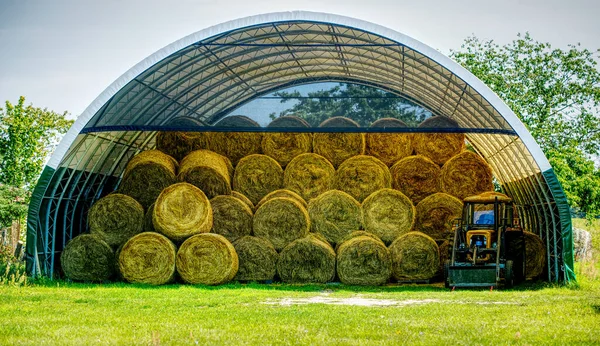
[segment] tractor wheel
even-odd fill
[[[444,280],[445,288],[450,288],[450,285],[448,279],[449,272],[450,260],[446,260],[444,266]]]
[[[505,264],[505,279],[504,277],[505,283],[505,288],[512,288],[514,285],[514,278],[513,265],[513,261],[511,260],[507,260]]]

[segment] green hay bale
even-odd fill
[[[366,142],[367,154],[376,157],[388,166],[392,166],[396,162],[412,154],[412,134],[406,133],[366,133]],[[400,120],[392,118],[382,118],[372,123],[370,127],[373,128],[404,128],[408,126]]]
[[[69,241],[61,254],[60,258],[62,269],[66,277],[74,281],[95,282],[101,282],[110,279],[114,273],[114,263],[115,259],[113,251],[109,245],[99,237],[91,234],[82,234]]]
[[[183,181],[191,184],[201,189],[206,194],[208,198],[212,198],[218,195],[227,195],[231,194],[231,177],[233,173],[233,167],[230,161],[225,157],[209,150],[198,150],[192,152],[181,161],[180,170],[178,177],[179,181]]]
[[[334,179],[334,185],[336,189],[346,192],[360,202],[375,191],[385,188],[391,188],[391,175],[387,166],[382,162],[376,158],[365,155],[360,155],[349,158],[340,165],[335,174]]]
[[[317,154],[309,153],[296,156],[286,167],[284,174],[284,184],[285,188],[298,193],[306,202],[329,190],[333,187],[334,181],[335,169],[331,163],[325,158]]]
[[[347,193],[337,190],[330,190],[311,200],[308,207],[308,213],[310,217],[312,232],[323,235],[330,243],[335,244],[339,243],[342,239],[354,231],[362,227],[363,217],[360,203]]]
[[[265,202],[261,207],[256,210],[253,221],[253,227],[254,235],[269,240],[277,251],[281,250],[292,241],[307,235],[310,229],[310,222],[308,214],[305,208],[297,201],[289,198],[281,197],[277,197]]]
[[[179,161],[191,152],[196,150],[208,148],[209,142],[209,133],[203,132],[164,131],[156,133],[156,149],[161,151]],[[178,117],[168,122],[166,125],[176,127],[176,126],[187,127],[200,127],[205,126],[201,121],[188,117]]]
[[[238,270],[239,263],[237,254],[232,244],[224,237],[218,234],[207,233],[195,235],[187,239],[180,247],[177,253],[176,262],[177,271],[184,282],[192,284],[217,285],[225,283],[232,280],[235,276]]]
[[[329,160],[336,168],[347,159],[356,155],[360,155],[364,154],[366,147],[365,133],[315,133],[313,136],[313,151]],[[350,119],[342,117],[333,117],[322,122],[318,127],[329,128],[327,127],[342,128],[344,127],[357,128],[361,125]]]
[[[213,132],[210,134],[209,149],[230,159],[234,166],[244,157],[253,154],[257,154],[261,153],[262,133],[258,132]],[[260,125],[246,116],[235,115],[224,118],[214,125],[216,127],[231,127],[233,131],[237,128],[259,128]]]
[[[440,175],[440,185],[443,192],[450,194],[462,200],[469,196],[477,195],[484,192],[493,191],[492,172],[490,166],[480,157],[476,154],[468,151],[465,151],[453,157],[443,165]]]
[[[232,196],[223,195],[221,196],[217,196],[210,200],[213,216],[213,220],[212,233],[220,234],[232,242],[241,237],[252,234],[253,213],[251,209],[242,201]]]
[[[439,266],[439,250],[438,246],[434,240],[428,236],[420,232],[409,232],[397,238],[389,247],[392,259],[392,276],[397,280],[425,280],[433,278],[437,273]]]
[[[264,133],[262,140],[262,150],[264,154],[274,158],[283,168],[295,157],[303,153],[309,153],[312,149],[312,133],[307,133],[276,132],[272,133]],[[286,116],[275,119],[266,127],[277,128],[308,128],[311,126],[304,120],[294,116]]]
[[[382,189],[375,192],[365,199],[362,205],[365,230],[377,236],[384,242],[388,244],[395,240],[398,237],[410,231],[414,225],[415,217],[415,208],[410,199],[400,192],[392,189]]]
[[[233,184],[233,188],[250,199],[252,203],[256,205],[261,199],[269,193],[278,189],[282,188],[283,182],[283,170],[279,164],[273,159],[265,155],[255,154],[243,158],[239,162],[234,173]]]
[[[168,283],[174,280],[175,270],[175,265],[176,247],[167,237],[155,232],[145,232],[137,235],[128,240],[119,251],[118,258],[118,264],[120,273],[125,280],[132,283],[139,283],[155,285],[160,285]]]
[[[288,283],[325,283],[333,280],[335,273],[335,262],[336,256],[334,251],[328,243],[324,242],[315,236],[310,235],[294,241],[288,245],[281,251],[277,265],[277,272],[282,281]]]
[[[158,198],[155,204],[153,215],[153,224],[156,231],[162,233],[170,239],[176,242],[180,242],[195,234],[209,232],[213,223],[213,215],[209,200],[201,190],[193,185],[186,183],[179,183],[170,186],[163,191]]]
[[[416,220],[414,230],[421,232],[435,239],[446,239],[453,235],[453,230],[452,228],[454,220],[462,216],[463,202],[455,197],[444,193],[436,193],[422,200],[416,207]]]
[[[413,137],[413,148],[416,154],[425,156],[429,158],[438,165],[442,165],[449,159],[463,151],[465,147],[465,135],[461,133],[416,133]],[[455,121],[449,118],[442,116],[434,116],[422,122],[419,126],[421,128],[458,128],[459,124]]]
[[[525,231],[524,233],[525,247],[525,276],[529,279],[534,279],[542,275],[546,266],[546,248],[542,239],[534,233]]]
[[[339,247],[337,253],[337,273],[339,278],[342,283],[350,285],[366,285],[373,286],[385,284],[389,281],[392,269],[392,264],[391,255],[389,251],[382,241],[369,236],[358,236],[342,243]]]
[[[242,281],[266,281],[273,280],[276,273],[276,266],[279,255],[268,240],[262,238],[249,236],[244,236],[235,241],[233,245],[238,255],[239,261],[239,268],[235,280]]]
[[[377,236],[373,234],[366,231],[360,230],[356,231],[354,231],[349,234],[343,238],[336,244],[335,249],[336,254],[338,253],[339,247],[340,245],[349,240],[356,237],[362,236],[369,237],[382,243],[383,245],[383,241]]]
[[[134,199],[124,194],[112,193],[98,200],[90,209],[88,215],[88,224],[90,229],[90,233],[98,236],[112,247],[117,248],[131,237],[141,232],[143,227],[144,217],[144,208]]]
[[[153,221],[152,222],[154,206],[156,204],[152,203],[145,213],[144,218],[142,230],[144,232],[156,232],[154,228]]]
[[[253,203],[246,196],[241,193],[237,191],[232,191],[231,194],[233,197],[237,198],[243,202],[252,210],[256,209],[255,208]]]
[[[263,204],[269,200],[274,199],[272,198],[285,197],[290,198],[297,201],[298,202],[305,208],[309,207],[308,206],[305,200],[298,194],[290,190],[286,189],[280,189],[271,192],[261,199],[260,202],[256,205],[256,209],[260,208]]]
[[[441,170],[439,166],[425,156],[419,155],[407,157],[399,161],[392,166],[390,170],[393,188],[400,191],[410,198],[415,205],[428,196],[435,193],[440,192],[440,176]]]

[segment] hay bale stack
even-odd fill
[[[391,175],[387,166],[377,158],[365,155],[359,155],[350,158],[343,162],[336,171],[334,181],[334,185],[336,189],[346,192],[360,202],[361,202],[371,194],[376,191],[385,188],[391,188]]]
[[[278,189],[282,188],[283,182],[283,170],[279,164],[272,158],[268,156],[259,154],[247,156],[240,160],[235,171],[233,181],[233,188],[250,199],[252,203],[256,205],[261,199],[269,193]]]
[[[382,241],[370,236],[356,236],[342,243],[337,250],[337,273],[339,278],[342,283],[352,285],[381,285],[387,283],[391,275],[392,265],[391,255],[388,249]]]
[[[157,132],[156,139],[156,149],[161,151],[179,161],[191,152],[196,150],[208,148],[209,142],[209,133],[203,132],[168,131],[167,131]],[[191,127],[189,128],[207,126],[200,121],[189,117],[178,117],[168,122],[165,126],[180,127]]]
[[[140,153],[133,157],[128,163],[125,169],[122,180],[119,186],[118,191],[123,194],[131,196],[135,199],[146,209],[153,203],[164,188],[177,182],[176,174],[178,168],[177,161],[171,157],[158,150],[149,150]]]
[[[283,197],[290,198],[297,201],[298,202],[305,208],[309,207],[308,206],[306,202],[301,196],[294,192],[290,190],[286,189],[280,189],[273,191],[268,194],[260,200],[258,204],[256,205],[256,209],[260,208],[265,202],[274,198]]]
[[[334,251],[329,244],[312,235],[312,234],[294,241],[288,245],[281,251],[277,265],[277,272],[282,281],[288,283],[325,283],[333,280],[335,273],[335,262],[336,256]]]
[[[233,167],[229,159],[219,154],[208,150],[197,150],[192,152],[181,161],[180,170],[178,177],[179,181],[187,182],[201,189],[206,194],[208,198],[212,198],[218,195],[227,195],[231,194],[231,178],[233,174]]]
[[[422,200],[416,207],[416,220],[414,230],[421,232],[435,239],[446,239],[452,236],[453,232],[452,228],[454,220],[462,216],[463,202],[455,197],[444,193],[436,193]]]
[[[393,188],[400,191],[410,198],[415,205],[428,196],[435,193],[440,192],[440,176],[441,170],[439,166],[425,156],[419,155],[407,157],[399,161],[392,166],[390,170]]]
[[[146,211],[144,217],[143,225],[142,230],[144,232],[156,232],[154,228],[153,221],[152,222],[154,207],[154,202]]]
[[[342,162],[351,157],[364,154],[366,147],[365,133],[337,133],[315,133],[313,136],[313,152],[322,156],[329,160],[337,168]],[[351,119],[343,117],[333,117],[322,122],[318,127],[325,128],[358,128],[361,126]]]
[[[175,265],[176,247],[167,237],[155,232],[145,232],[137,235],[128,240],[119,251],[118,258],[118,265],[120,273],[125,280],[132,283],[139,283],[155,285],[161,285],[173,281],[175,273]]]
[[[237,191],[232,191],[230,195],[240,200],[246,204],[251,210],[255,210],[254,205],[246,196],[241,193]]]
[[[524,233],[525,247],[525,276],[529,279],[534,279],[542,275],[546,266],[546,248],[542,239],[537,235],[531,232],[525,231]]]
[[[144,210],[141,204],[131,197],[123,194],[116,193],[112,193],[98,200],[90,209],[88,215],[88,224],[90,229],[90,233],[98,236],[112,247],[116,249],[131,237],[141,232],[143,227],[144,217]]]
[[[298,201],[288,198],[282,197],[278,197],[265,202],[261,207],[256,210],[253,221],[253,227],[254,235],[269,240],[277,251],[281,250],[292,241],[307,235],[310,229],[310,222],[308,214],[305,208]]]
[[[209,149],[230,159],[233,165],[237,165],[240,159],[248,155],[261,153],[262,133],[258,132],[213,132],[210,134]],[[258,128],[261,126],[253,120],[245,116],[238,115],[234,115],[222,119],[213,126],[218,127],[232,128],[232,131],[236,128]]]
[[[213,220],[212,233],[220,234],[231,242],[241,237],[252,234],[253,212],[243,201],[232,196],[223,195],[217,196],[210,200],[210,204],[212,208]]]
[[[490,166],[483,159],[473,152],[465,151],[453,157],[445,163],[441,170],[440,177],[440,186],[442,191],[452,195],[462,200],[466,197],[476,195],[488,191],[493,191],[492,172]]]
[[[447,240],[442,241],[444,242],[438,243],[439,253],[440,258],[439,260],[438,275],[443,275],[444,269],[445,264],[447,260],[449,260],[451,256],[450,252],[451,246],[450,242]]]
[[[283,168],[295,157],[303,153],[309,153],[312,149],[312,133],[275,132],[264,133],[262,139],[262,150],[264,154],[274,158]],[[305,120],[295,116],[284,116],[274,120],[266,127],[271,128],[309,128],[310,126]]]
[[[235,280],[244,281],[266,281],[273,280],[276,273],[276,266],[279,255],[268,240],[262,238],[250,236],[244,236],[235,241],[233,245],[237,253],[239,260],[239,268]]]
[[[376,157],[388,166],[392,166],[396,162],[410,155],[413,151],[412,144],[412,134],[406,133],[366,133],[366,142],[367,154]],[[382,118],[372,123],[370,128],[380,128],[384,129],[391,128],[404,128],[408,126],[400,120],[393,118]]]
[[[414,225],[415,217],[415,208],[410,199],[400,192],[392,189],[382,189],[375,192],[365,199],[362,206],[365,230],[379,237],[385,243],[390,244],[398,237],[410,231]]]
[[[176,267],[179,274],[184,282],[192,284],[217,285],[225,283],[233,279],[237,273],[239,264],[237,254],[232,244],[224,237],[218,234],[207,233],[195,235],[187,239],[180,247],[177,253],[176,260]]]
[[[309,201],[308,212],[311,223],[311,231],[323,235],[327,241],[333,244],[337,244],[352,232],[361,228],[363,221],[362,212],[360,203],[347,193],[337,190],[330,190]]]
[[[438,165],[442,165],[448,160],[462,151],[465,147],[465,135],[461,133],[416,133],[413,137],[413,148],[416,154],[425,156],[429,158]],[[459,124],[455,121],[447,117],[441,116],[435,116],[425,120],[419,126],[419,128],[458,128]]]
[[[298,193],[306,202],[333,188],[335,169],[331,163],[327,159],[320,155],[312,153],[307,153],[296,156],[287,166],[284,173],[284,184],[285,188]]]
[[[366,231],[360,230],[356,231],[354,231],[349,234],[343,238],[336,244],[335,249],[336,254],[338,253],[339,247],[340,245],[349,240],[356,237],[363,236],[369,237],[375,240],[382,242],[380,238],[377,236],[373,234]]]
[[[69,241],[61,254],[60,258],[62,269],[66,277],[74,281],[97,282],[105,281],[111,278],[114,273],[114,253],[110,246],[98,236],[89,234],[82,234]]]
[[[213,215],[209,200],[201,190],[193,185],[186,183],[179,183],[170,186],[163,191],[158,198],[155,204],[153,214],[153,221],[154,229],[176,242],[180,242],[195,234],[209,232],[213,223]]]
[[[389,247],[392,259],[392,276],[397,280],[426,280],[435,276],[439,267],[439,248],[435,241],[430,237],[420,232],[409,232],[396,239]]]

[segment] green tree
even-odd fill
[[[11,227],[13,221],[24,219],[27,213],[27,201],[29,197],[28,192],[23,189],[0,184],[0,229]]]

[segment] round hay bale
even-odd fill
[[[438,244],[440,260],[439,259],[438,275],[443,275],[444,268],[446,261],[450,259],[451,255],[450,253],[451,245],[449,241],[448,240],[444,240],[444,241]]]
[[[400,191],[410,198],[415,205],[428,196],[435,193],[440,192],[440,176],[441,170],[439,166],[425,156],[419,155],[407,157],[399,161],[392,166],[390,170],[393,188]]]
[[[396,162],[412,154],[412,134],[406,133],[370,133],[372,132],[366,134],[366,142],[367,154],[376,157],[388,166],[392,166]],[[404,128],[408,126],[400,120],[393,118],[382,118],[372,123],[370,128]]]
[[[333,187],[335,170],[332,164],[325,158],[317,154],[309,153],[296,156],[286,167],[284,174],[284,184],[285,188],[298,193],[306,202],[329,190]]]
[[[234,165],[237,165],[240,159],[248,155],[261,153],[262,132],[233,132],[237,128],[258,128],[261,126],[253,120],[245,116],[237,115],[233,115],[222,119],[213,126],[220,127],[232,128],[232,132],[213,132],[210,134],[209,149],[229,158]]]
[[[252,210],[254,210],[254,204],[246,196],[241,193],[237,191],[232,191],[231,194],[233,197],[237,198],[243,202]]]
[[[461,133],[417,133],[412,137],[413,148],[416,154],[425,156],[429,158],[438,165],[442,165],[448,160],[462,151],[465,147],[465,135]],[[458,128],[459,124],[455,121],[449,118],[442,116],[435,116],[425,120],[419,126],[419,128]]]
[[[361,202],[371,194],[376,191],[385,188],[391,188],[391,175],[387,166],[377,158],[365,155],[359,155],[348,159],[341,164],[337,170],[334,177],[334,184],[335,188],[346,192],[352,196],[357,200]]]
[[[375,192],[365,199],[362,205],[365,230],[379,237],[385,243],[389,244],[398,237],[410,231],[414,225],[415,219],[415,208],[410,199],[400,192],[392,189],[382,189]]]
[[[153,221],[152,222],[154,206],[156,204],[152,203],[145,213],[144,218],[142,230],[144,232],[156,232],[154,228]]]
[[[330,190],[309,201],[308,212],[310,219],[312,232],[323,235],[330,243],[335,244],[339,243],[342,239],[354,231],[361,228],[363,220],[361,207],[360,203],[347,193],[337,190]]]
[[[180,170],[178,177],[179,181],[183,181],[191,184],[201,189],[206,194],[208,198],[212,198],[218,195],[227,195],[231,194],[231,177],[233,173],[233,167],[230,161],[225,157],[209,150],[198,150],[192,152],[181,161]]]
[[[176,242],[180,242],[195,234],[209,232],[213,223],[213,218],[212,209],[209,201],[205,194],[198,188],[193,185],[186,183],[177,183],[166,188],[159,196],[155,204],[153,214],[153,221],[154,229]]]
[[[156,133],[156,149],[161,151],[179,161],[191,152],[196,150],[208,148],[209,142],[209,133],[205,132],[164,131]],[[207,126],[197,119],[187,117],[178,117],[168,122],[166,125],[176,127],[200,127]]]
[[[333,280],[335,273],[335,260],[336,256],[334,251],[329,244],[312,235],[293,241],[281,251],[277,265],[277,272],[282,281],[288,283],[325,283]]]
[[[490,166],[480,157],[476,154],[468,151],[465,151],[453,157],[445,163],[441,170],[440,177],[440,185],[443,192],[450,194],[462,200],[466,197],[476,195],[488,191],[493,191],[492,172]]]
[[[122,180],[119,186],[118,191],[123,194],[131,196],[135,199],[146,209],[153,203],[164,188],[177,182],[176,173],[178,166],[175,159],[158,150],[149,150],[140,153],[133,157],[128,163],[125,169]]]
[[[262,149],[263,153],[273,158],[283,167],[284,167],[295,157],[303,153],[309,153],[312,149],[312,133],[275,132],[263,133],[262,144]],[[305,120],[295,116],[284,116],[274,120],[266,127],[271,128],[309,128],[310,126]]]
[[[356,155],[360,155],[364,154],[366,147],[365,133],[338,133],[315,133],[313,136],[313,151],[329,160],[336,168],[347,159]],[[360,125],[351,119],[343,117],[333,117],[322,122],[318,127],[327,128],[342,128],[346,127],[359,129]]]
[[[305,208],[297,201],[289,198],[281,197],[277,197],[265,202],[261,207],[256,210],[253,221],[253,227],[254,235],[269,240],[277,251],[281,250],[292,241],[307,235],[310,229],[310,222],[308,214]]]
[[[274,198],[283,197],[291,198],[291,199],[295,200],[301,204],[304,208],[307,208],[308,206],[305,200],[298,194],[290,190],[286,189],[280,189],[273,191],[268,194],[260,200],[258,204],[256,205],[256,209],[260,208],[265,202]]]
[[[137,235],[128,240],[119,251],[118,260],[119,270],[124,280],[133,283],[139,283],[155,285],[161,285],[173,281],[175,273],[175,265],[176,247],[167,237],[155,232],[145,232]]]
[[[392,276],[397,280],[426,280],[435,276],[439,267],[439,248],[435,241],[430,237],[420,232],[409,232],[397,238],[389,247],[392,259]]]
[[[69,241],[61,254],[60,258],[62,269],[66,277],[74,281],[78,281],[101,282],[110,279],[114,273],[114,263],[115,259],[113,251],[109,245],[98,236],[89,234],[82,234]]]
[[[235,280],[242,281],[266,281],[273,280],[276,273],[276,266],[279,255],[268,240],[262,238],[250,236],[244,236],[235,241],[233,245],[237,253],[239,260],[239,268]]]
[[[272,191],[282,188],[283,182],[283,170],[277,162],[269,156],[259,154],[255,154],[242,158],[236,167],[233,179],[233,188],[250,199],[252,203],[256,205],[262,198]]]
[[[336,244],[335,249],[336,254],[338,253],[339,247],[340,245],[349,240],[356,237],[362,236],[369,237],[382,243],[383,245],[383,241],[377,236],[373,234],[366,231],[360,230],[356,231],[354,231],[349,234],[343,238]]]
[[[112,247],[117,248],[130,238],[142,231],[144,219],[144,209],[136,200],[129,196],[117,193],[112,193],[96,201],[89,211],[88,216],[88,224],[90,229],[90,233],[98,236]]]
[[[224,237],[218,234],[207,233],[195,235],[187,239],[180,247],[177,253],[176,264],[177,271],[184,282],[192,284],[217,285],[225,283],[233,279],[238,271],[238,256],[232,244]]]
[[[232,242],[241,237],[252,234],[253,213],[251,209],[241,200],[232,196],[226,195],[221,196],[217,196],[210,200],[210,204],[212,208],[213,220],[212,233],[220,234]]]
[[[542,275],[546,266],[546,248],[542,239],[537,235],[531,232],[525,231],[524,233],[525,247],[525,276],[529,279],[534,279]]]
[[[387,283],[391,276],[392,264],[391,256],[389,251],[382,241],[369,236],[358,236],[342,243],[339,247],[337,253],[337,273],[339,278],[342,283],[350,285],[381,285]]]
[[[444,193],[436,193],[422,200],[416,207],[416,220],[414,230],[421,232],[435,239],[446,239],[453,235],[453,230],[452,228],[454,220],[462,216],[463,202],[455,197]]]

